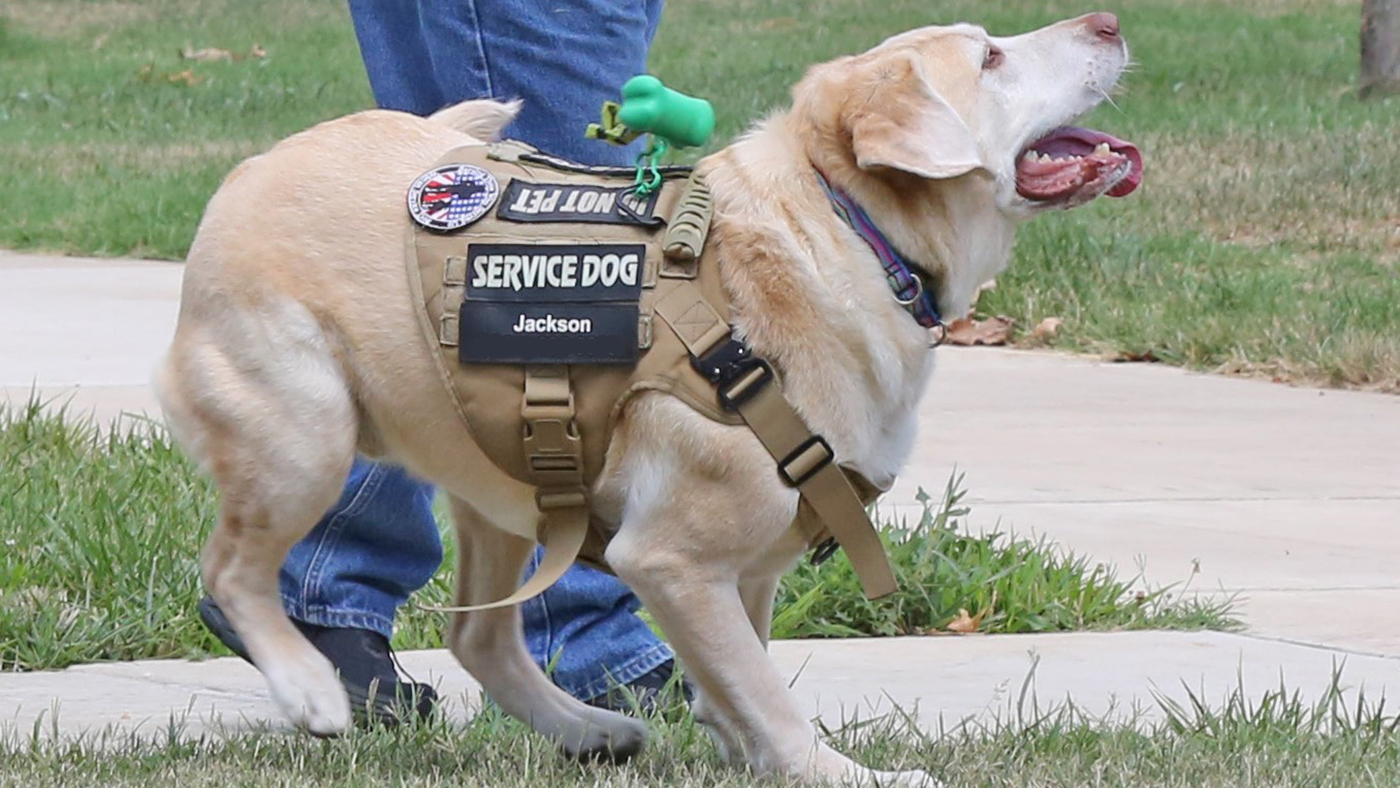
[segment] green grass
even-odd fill
[[[963,611],[979,620],[978,632],[1023,633],[1087,629],[1229,628],[1228,604],[1216,599],[1174,594],[1172,588],[1134,593],[1131,581],[1120,580],[1114,568],[1070,553],[1043,539],[1033,541],[1001,533],[971,533],[967,527],[970,508],[962,504],[961,476],[950,479],[939,499],[920,491],[921,514],[912,521],[884,519],[883,538],[899,579],[900,591],[873,602],[863,596],[857,576],[843,552],[819,567],[805,562],[785,578],[778,597],[773,632],[778,638],[918,635],[942,630]]]
[[[81,662],[226,654],[196,619],[193,606],[201,594],[197,557],[216,513],[215,492],[157,427],[143,423],[107,431],[34,403],[22,410],[0,409],[0,541],[0,671],[57,668]],[[967,513],[951,484],[945,501],[929,501],[920,520],[885,529],[904,590],[875,604],[864,600],[848,563],[842,555],[817,568],[805,565],[784,584],[774,632],[781,637],[919,633],[945,626],[962,608],[983,614],[982,632],[1029,632],[1092,628],[1224,628],[1233,625],[1227,600],[1174,599],[1160,591],[1140,596],[1109,569],[1062,552],[1044,542],[1031,543],[1003,536],[971,536],[960,530]],[[440,647],[444,618],[409,606],[400,618],[395,643],[400,648]],[[419,599],[432,604],[449,603],[455,563],[450,556]]]
[[[1147,158],[1147,179],[1136,195],[1035,221],[1019,237],[1014,267],[980,305],[982,312],[1011,314],[1024,327],[1051,315],[1066,320],[1059,346],[1112,355],[1153,356],[1173,364],[1400,392],[1400,134],[1400,98],[1362,103],[1356,97],[1358,3],[1333,0],[1141,0],[1090,4],[1120,13],[1137,64],[1114,107],[1101,108],[1088,122],[1140,143]],[[108,255],[127,254],[180,258],[192,238],[204,201],[234,162],[313,122],[366,107],[371,100],[342,0],[8,0],[0,38],[0,245]],[[716,0],[671,3],[654,46],[653,71],[686,91],[710,97],[718,108],[720,141],[786,100],[788,88],[812,62],[869,47],[893,32],[928,23],[971,20],[1010,34],[1091,9],[1080,0],[1009,0],[1002,2],[899,0]],[[257,43],[268,56],[210,63],[182,60],[181,48],[219,47],[244,55]]]
[[[1240,690],[1214,709],[1193,696],[1184,705],[1159,699],[1153,715],[1130,721],[1098,719],[1070,705],[1042,709],[1030,700],[1011,705],[996,721],[948,721],[934,736],[912,727],[905,713],[850,723],[828,734],[829,742],[866,764],[889,769],[923,768],[951,787],[1042,788],[1048,786],[1098,786],[1132,788],[1389,788],[1400,783],[1400,721],[1379,702],[1339,689],[1340,678],[1311,702],[1282,687],[1253,697]],[[420,788],[443,786],[658,786],[686,788],[784,783],[772,779],[760,783],[741,771],[721,765],[705,732],[689,716],[670,723],[652,719],[652,737],[642,755],[621,767],[571,764],[524,726],[489,709],[464,726],[432,722],[396,731],[357,731],[334,742],[268,732],[228,736],[212,735],[181,741],[178,721],[155,735],[93,734],[27,744],[15,730],[0,739],[0,785],[30,788],[159,788],[325,786],[386,786]]]

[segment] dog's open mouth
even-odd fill
[[[1096,130],[1066,126],[1056,129],[1030,144],[1016,162],[1016,192],[1028,200],[1061,204],[1080,204],[1105,193],[1113,197],[1127,196],[1137,188],[1142,178],[1142,158],[1137,146]]]

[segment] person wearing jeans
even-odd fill
[[[504,133],[552,154],[591,164],[632,164],[638,151],[585,139],[582,132],[606,100],[617,100],[623,81],[643,71],[664,0],[349,0],[350,11],[375,100],[380,107],[425,115],[461,100],[484,97],[524,100],[520,113]],[[442,545],[431,510],[432,488],[398,468],[358,459],[352,468],[342,498],[287,556],[281,574],[281,592],[288,614],[338,669],[357,708],[373,697],[376,715],[392,721],[407,705],[426,715],[435,698],[430,687],[399,680],[387,647],[397,609],[431,578],[443,559]],[[655,693],[671,678],[674,655],[635,614],[640,603],[619,579],[576,565],[545,593],[522,606],[525,636],[530,653],[562,689],[583,700],[617,707],[616,686],[630,686],[640,694]],[[204,622],[238,653],[242,647],[211,599],[199,604]]]

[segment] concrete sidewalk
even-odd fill
[[[1342,665],[1337,652],[1221,633],[1137,632],[773,642],[771,652],[805,712],[833,729],[856,719],[866,720],[901,709],[933,734],[968,720],[981,723],[1034,717],[1034,708],[1049,709],[1070,698],[1081,711],[1122,721],[1161,718],[1158,696],[1189,708],[1190,693],[1218,709],[1241,684],[1250,698],[1279,687],[1280,681],[1309,699],[1326,692],[1339,666],[1346,698],[1352,702],[1362,692],[1371,703],[1400,689],[1400,659],[1352,655]],[[153,661],[80,666],[61,672],[0,675],[0,741],[8,730],[19,736],[110,730],[163,736],[171,719],[182,720],[184,736],[212,731],[235,732],[257,727],[291,729],[271,700],[259,673],[235,657],[203,662]],[[451,719],[463,720],[481,706],[479,687],[444,650],[399,654],[410,675],[438,686]]]
[[[997,708],[999,687],[1018,689],[1030,668],[1029,652],[1040,653],[1038,680],[1042,700],[1065,694],[1094,709],[1187,685],[1222,693],[1242,676],[1255,691],[1276,684],[1281,670],[1290,684],[1305,692],[1324,690],[1333,660],[1346,660],[1348,681],[1365,681],[1372,691],[1400,688],[1400,413],[1400,396],[1305,389],[1197,374],[1159,366],[1108,364],[1077,356],[984,349],[945,349],[925,403],[914,460],[885,505],[909,513],[916,488],[939,492],[955,468],[966,475],[972,527],[1046,535],[1070,550],[1112,563],[1154,585],[1191,581],[1191,591],[1238,593],[1250,630],[1242,635],[1152,633],[774,644],[789,676],[811,655],[797,687],[814,712],[878,701],[884,693],[906,705],[917,700],[926,720]],[[106,421],[122,411],[156,411],[146,383],[172,332],[178,301],[180,266],[167,263],[31,257],[0,252],[0,396],[24,402],[34,386],[42,396],[61,395]],[[162,709],[204,708],[274,720],[255,675],[234,660],[192,664],[90,666],[61,673],[0,676],[0,719],[25,724],[57,698],[64,727],[166,719]],[[453,682],[467,680],[440,654],[420,654],[410,663]]]
[[[26,403],[31,395],[91,413],[106,423],[125,411],[159,413],[150,389],[150,376],[173,335],[183,266],[165,262],[22,255],[0,250],[0,401]]]

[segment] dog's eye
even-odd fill
[[[982,66],[983,70],[990,70],[999,67],[1003,62],[1005,58],[1005,54],[1000,48],[993,45],[988,48]]]

